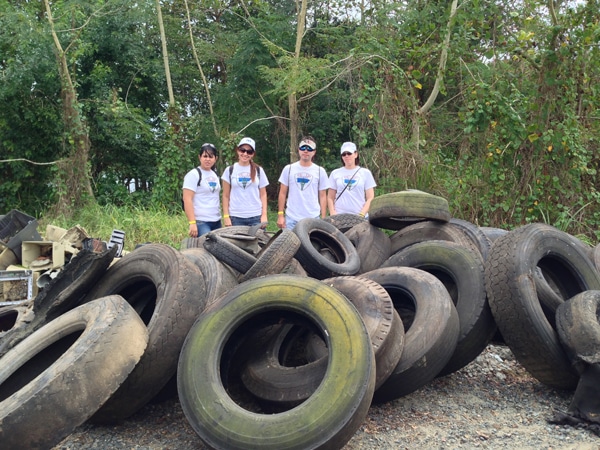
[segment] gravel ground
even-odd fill
[[[493,449],[599,449],[600,438],[589,429],[549,424],[547,420],[555,409],[566,411],[574,393],[552,390],[531,377],[515,359],[509,349],[503,345],[491,344],[476,360],[461,370],[444,378],[437,379],[416,392],[395,401],[372,407],[362,426],[344,448],[345,450],[406,449],[468,449],[472,448]],[[148,405],[120,426],[96,426],[85,423],[53,449],[169,449],[186,450],[206,448],[189,425],[176,399]]]

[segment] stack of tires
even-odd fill
[[[54,280],[42,299],[36,298],[31,311],[0,310],[0,447],[52,447],[82,422],[113,423],[126,419],[154,398],[175,389],[189,423],[208,446],[217,449],[253,448],[278,449],[342,448],[361,425],[372,402],[388,402],[410,394],[437,377],[453,374],[474,360],[494,337],[503,340],[531,375],[552,387],[574,389],[585,368],[597,363],[596,346],[585,345],[597,331],[596,305],[600,298],[600,276],[594,261],[597,252],[572,236],[545,224],[530,224],[511,231],[482,227],[451,217],[446,199],[411,189],[374,198],[368,219],[348,214],[299,221],[294,229],[268,233],[258,227],[228,227],[183,242],[180,252],[163,244],[146,244],[109,266],[99,257],[94,278],[79,284],[74,276],[85,262],[74,257],[62,273],[73,282]],[[53,419],[41,428],[31,415],[53,412]],[[573,324],[585,320],[585,332],[578,332]],[[72,404],[74,382],[80,402]]]

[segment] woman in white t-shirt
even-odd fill
[[[236,148],[238,156],[238,162],[226,168],[222,174],[223,186],[222,192],[223,202],[223,217],[225,226],[254,225],[267,222],[267,198],[266,187],[269,183],[266,174],[262,168],[253,161],[256,147],[254,140],[248,137],[243,137]]]
[[[352,214],[357,214],[363,217],[367,216],[371,202],[374,197],[374,190],[376,183],[371,172],[367,169],[359,165],[359,157],[356,145],[351,142],[344,142],[341,148],[341,159],[343,167],[333,170],[329,176],[328,207],[330,215],[341,214],[345,213]]]
[[[183,201],[184,209],[189,225],[188,236],[197,237],[207,233],[212,230],[221,228],[220,195],[221,188],[218,175],[214,170],[218,157],[216,147],[212,144],[206,143],[201,146],[198,157],[200,165],[186,174],[183,183]]]

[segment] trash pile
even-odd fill
[[[8,448],[47,448],[57,444],[83,422],[106,424],[124,421],[156,397],[171,391],[178,396],[188,422],[208,447],[220,449],[247,448],[285,449],[342,448],[361,425],[371,404],[402,398],[438,377],[454,373],[474,360],[493,338],[503,340],[526,370],[547,386],[577,391],[569,410],[554,418],[565,423],[598,422],[598,355],[600,332],[596,311],[600,310],[600,251],[547,224],[530,224],[511,230],[482,227],[450,216],[446,199],[413,189],[375,197],[368,218],[346,214],[299,221],[294,229],[269,233],[259,227],[227,227],[182,242],[179,251],[162,243],[147,243],[128,253],[122,251],[123,233],[106,243],[88,237],[82,229],[47,230],[45,237],[21,239],[21,256],[16,256],[14,240],[2,253],[0,272],[36,272],[38,293],[0,307],[0,446]],[[27,242],[40,250],[32,259]],[[24,231],[34,219],[19,222]],[[22,217],[13,213],[11,224]]]

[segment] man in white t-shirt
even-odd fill
[[[325,170],[313,162],[317,147],[315,141],[311,136],[302,137],[299,147],[299,161],[285,166],[279,178],[280,187],[278,199],[278,212],[277,227],[282,228],[293,229],[297,222],[304,218],[309,218],[325,217],[327,208],[327,197],[326,192],[329,186],[328,178]]]

